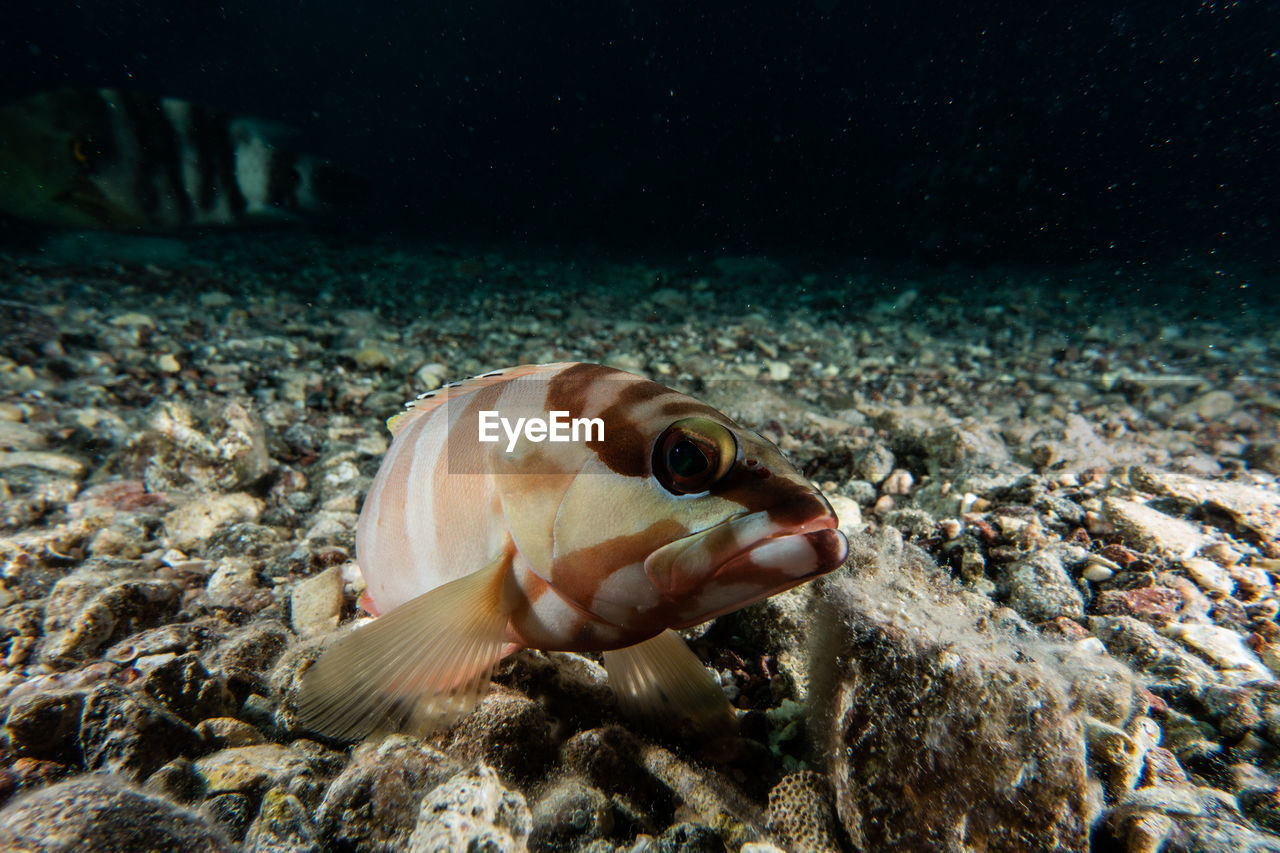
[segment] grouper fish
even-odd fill
[[[388,727],[426,733],[454,722],[481,700],[498,660],[521,648],[603,653],[604,667],[624,710],[653,718],[683,719],[701,727],[732,718],[722,689],[676,632],[803,583],[842,565],[849,547],[827,500],[771,443],[709,405],[643,378],[593,363],[556,363],[503,369],[425,395],[388,422],[394,436],[361,509],[356,536],[356,557],[367,588],[362,604],[378,618],[337,638],[302,675],[298,703],[300,722],[314,732],[351,740]]]
[[[358,200],[364,188],[361,179],[318,158],[296,152],[292,146],[295,134],[277,123],[232,115],[185,101],[106,88],[97,90],[67,89],[39,93],[0,107],[0,212],[38,223],[79,228],[167,230],[185,227],[227,226],[286,221],[332,212]]]

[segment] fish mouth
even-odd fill
[[[738,596],[740,601],[732,606],[716,606],[718,615],[782,591],[839,567],[847,556],[848,544],[833,511],[828,510],[801,521],[781,523],[770,517],[769,511],[742,512],[702,531],[673,542],[650,555],[644,568],[651,582],[670,603],[681,605],[690,599],[697,601],[717,589],[725,600]]]

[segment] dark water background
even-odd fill
[[[1263,264],[1275,258],[1280,207],[1280,2],[840,2],[494,2],[156,2],[6,3],[0,35],[0,100],[65,85],[129,87],[278,119],[303,129],[316,148],[374,179],[375,204],[352,219],[368,227],[424,234],[682,251],[820,252],[950,262],[1184,261],[1212,265],[1226,257]]]

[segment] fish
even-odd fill
[[[298,720],[309,731],[341,740],[357,740],[377,730],[397,729],[426,734],[456,722],[482,700],[497,662],[519,649],[600,653],[622,711],[641,718],[681,720],[700,731],[733,724],[732,711],[718,683],[676,631],[708,621],[837,569],[847,557],[848,544],[828,501],[770,442],[705,403],[645,378],[599,364],[565,362],[500,369],[423,395],[387,422],[393,437],[360,510],[356,534],[356,560],[366,585],[362,606],[377,618],[340,636],[302,673],[297,698]]]
[[[299,221],[309,216],[325,216],[357,202],[364,192],[362,179],[320,158],[296,152],[292,146],[296,133],[267,120],[236,116],[182,99],[147,95],[112,88],[90,89],[67,88],[38,93],[0,107],[0,212],[40,224],[86,229],[157,230]]]

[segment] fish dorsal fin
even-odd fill
[[[699,733],[722,735],[735,731],[736,721],[727,699],[711,674],[678,634],[668,628],[653,638],[632,646],[603,652],[603,662],[622,710],[633,716],[667,726],[674,720],[683,720]]]
[[[336,738],[356,740],[391,723],[392,727],[424,735],[448,725],[473,709],[486,690],[494,667],[502,655],[509,614],[503,604],[503,588],[511,567],[514,548],[509,547],[486,568],[433,589],[335,641],[303,675],[298,700],[299,721],[307,729]]]
[[[406,410],[388,419],[387,425],[394,436],[414,419],[429,414],[447,402],[470,394],[482,388],[540,372],[553,373],[567,366],[570,363],[550,363],[544,364],[523,365],[489,372],[457,382],[449,383],[435,390],[427,392],[406,404]]]

